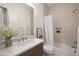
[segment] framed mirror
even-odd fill
[[[0,20],[1,24],[3,20],[3,25],[7,26],[7,25],[17,30],[17,34],[16,37],[27,37],[27,36],[30,37],[30,36],[33,36],[33,32],[34,30],[33,29],[34,27],[33,27],[33,8],[25,3],[1,3],[0,9],[1,11],[0,11],[0,19],[2,17],[2,20]],[[3,26],[0,24],[1,26]],[[5,7],[5,8],[4,8]],[[4,19],[4,20],[3,19]]]

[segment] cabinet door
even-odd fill
[[[31,49],[20,55],[21,56],[42,56],[43,54],[43,43],[40,44]]]

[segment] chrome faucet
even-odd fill
[[[75,44],[75,45],[71,47],[75,49],[74,53],[76,53],[77,45],[77,41],[73,43]]]

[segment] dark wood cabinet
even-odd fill
[[[42,56],[43,54],[43,43],[40,44],[27,51],[20,55],[21,56]]]

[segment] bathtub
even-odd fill
[[[54,46],[55,52],[55,56],[74,56],[75,54],[74,50],[75,52],[75,48],[73,48],[70,46],[66,44],[57,43],[56,42]]]

